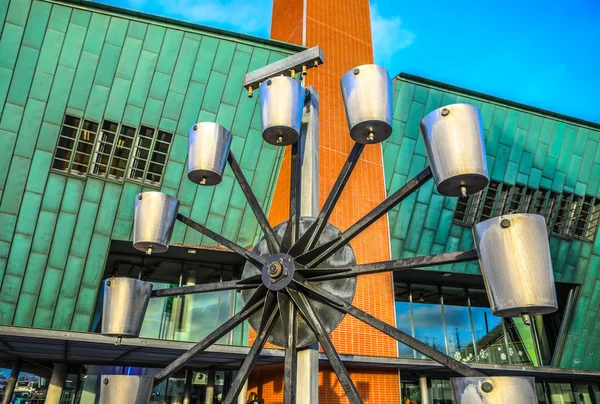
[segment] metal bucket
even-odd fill
[[[384,67],[376,65],[362,65],[348,71],[342,78],[340,84],[346,112],[347,119],[351,137],[358,143],[369,144],[382,142],[392,134],[392,84],[387,71]]]
[[[538,404],[535,386],[535,379],[532,377],[466,377],[462,378],[450,378],[456,404],[504,404],[508,403],[529,404]]]
[[[179,206],[179,202],[176,198],[160,192],[144,192],[137,195],[136,199],[134,223],[133,236],[133,245],[136,249],[148,253],[146,254],[167,252],[169,243],[175,223]]]
[[[279,76],[267,80],[260,85],[260,105],[261,111],[262,133],[263,139],[268,143],[279,146],[286,146],[294,143],[299,139],[305,96],[305,90],[298,81],[290,77]]]
[[[420,123],[420,129],[438,190],[441,194],[449,196],[464,196],[475,193],[486,187],[489,181],[487,167],[484,138],[480,111],[476,107],[466,104],[454,104],[439,108],[426,115]]]
[[[105,335],[123,337],[130,337],[134,338],[139,336],[147,306],[152,292],[152,283],[130,278],[118,277],[120,278],[110,278],[105,281],[102,322],[102,334]]]
[[[188,178],[196,184],[210,186],[219,184],[222,179],[228,156],[232,139],[232,134],[222,126],[218,124],[210,122],[202,122],[194,125],[190,128],[188,140],[189,145],[188,150]]]
[[[493,314],[502,317],[515,317],[523,314],[538,315],[551,313],[557,310],[557,304],[551,259],[545,220],[543,216],[532,214],[510,214],[489,219],[475,225],[473,231],[475,242],[479,256],[479,260]]]
[[[152,392],[154,378],[151,376],[138,376],[116,375],[102,375],[101,380],[100,397],[99,404],[149,404]]]

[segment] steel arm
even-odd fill
[[[228,290],[239,290],[256,288],[260,280],[259,280],[253,284],[247,283],[240,283],[236,280],[232,281],[218,282],[193,285],[153,290],[151,297],[156,298],[156,297],[175,296],[182,295],[203,293]]]
[[[449,356],[437,350],[364,311],[338,298],[330,293],[299,277],[295,282],[302,288],[322,301],[326,304],[344,313],[349,314],[365,323],[428,357],[433,360],[454,371],[465,377],[485,377],[484,374]]]
[[[307,298],[302,294],[295,290],[287,288],[288,292],[304,319],[314,332],[321,345],[349,400],[353,404],[362,404],[363,402],[340,357],[339,356],[324,327]]]
[[[154,387],[159,384],[171,375],[183,367],[198,354],[206,349],[228,333],[259,310],[263,305],[266,288],[261,285],[240,312],[235,315],[215,330],[170,364],[155,375]]]
[[[297,368],[297,350],[298,328],[296,309],[289,296],[284,293],[277,293],[279,311],[286,340],[284,364],[284,404],[296,404],[296,390]]]
[[[265,237],[270,253],[273,254],[279,252],[280,247],[273,229],[269,223],[264,212],[261,207],[249,184],[244,175],[231,150],[228,155],[228,162],[245,196],[247,201],[260,225]]]
[[[309,250],[315,246],[321,235],[336,204],[346,184],[360,157],[365,145],[359,143],[355,143],[347,159],[347,160],[333,186],[316,220],[311,226],[294,245],[290,251],[290,255],[296,256]]]
[[[233,404],[241,391],[263,348],[276,322],[278,312],[276,304],[276,298],[274,293],[269,291],[265,299],[264,306],[259,329],[255,340],[249,352],[243,362],[223,402],[225,404]]]
[[[298,238],[301,208],[301,189],[302,175],[301,140],[298,140],[297,142],[291,145],[291,151],[290,190],[290,195],[289,218],[284,236],[282,241],[281,250],[283,252],[287,252],[296,242]]]
[[[298,271],[304,276],[310,278],[310,281],[320,281],[353,277],[360,275],[399,271],[455,263],[474,261],[478,259],[477,250],[469,250],[415,257],[358,265],[346,268],[329,268],[299,269]]]
[[[308,267],[314,267],[320,264],[341,249],[359,234],[418,189],[430,179],[432,178],[432,172],[429,166],[415,177],[369,212],[353,225],[345,231],[337,238],[331,241],[313,249],[297,257],[296,261]]]
[[[213,231],[185,216],[179,213],[177,215],[177,219],[186,225],[203,234],[236,253],[252,263],[260,269],[264,263],[264,259],[261,257],[233,242]]]

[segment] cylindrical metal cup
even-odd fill
[[[122,337],[130,337],[134,338],[139,336],[147,306],[152,293],[152,283],[130,278],[118,277],[105,280],[104,300],[103,304],[102,327],[102,334],[106,335]]]
[[[484,137],[479,109],[469,104],[454,104],[436,109],[425,116],[420,123],[420,129],[438,191],[443,195],[452,196],[464,196],[475,193],[486,187],[489,181],[487,167]]]
[[[509,403],[530,404],[538,404],[535,386],[535,379],[532,377],[461,377],[450,379],[455,399],[457,404],[505,404]]]
[[[137,195],[136,199],[133,234],[133,246],[138,250],[148,253],[162,253],[168,250],[169,243],[175,223],[179,205],[179,201],[172,196],[159,192],[144,192]]]
[[[479,256],[480,265],[493,314],[502,317],[517,317],[523,314],[538,315],[552,313],[558,309],[545,219],[542,215],[528,214],[511,214],[492,218],[475,225],[473,231],[475,242]]]
[[[223,175],[229,152],[232,139],[232,134],[222,126],[218,124],[210,122],[202,122],[192,126],[189,131],[188,144],[188,178],[196,184],[209,186],[219,184],[222,180]]]
[[[101,375],[101,383],[99,404],[149,404],[152,392],[154,378],[150,376],[111,375]]]
[[[302,116],[305,97],[305,90],[301,84],[296,80],[290,77],[282,76],[278,76],[267,80],[260,85],[260,105],[261,111],[262,133],[263,139],[269,143],[278,146],[284,146],[292,144],[298,140],[301,129]]]
[[[346,112],[347,119],[351,137],[358,143],[369,144],[382,142],[392,134],[392,84],[387,71],[384,67],[376,65],[362,65],[348,71],[342,78],[340,84]]]

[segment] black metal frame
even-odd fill
[[[257,288],[241,311],[156,375],[155,385],[186,365],[193,357],[207,348],[262,308],[261,320],[256,338],[223,403],[233,403],[239,394],[264,346],[277,320],[281,319],[286,340],[284,367],[284,404],[295,404],[297,367],[296,360],[298,333],[298,313],[308,325],[316,336],[351,403],[363,402],[344,365],[331,341],[323,324],[307,295],[317,299],[331,308],[354,317],[372,327],[401,342],[463,376],[480,377],[484,374],[448,356],[319,287],[319,282],[334,279],[349,278],[361,275],[396,271],[477,260],[477,250],[462,251],[358,265],[344,268],[324,268],[318,266],[346,245],[355,237],[417,190],[433,177],[429,166],[387,198],[334,240],[316,247],[317,242],[364,149],[364,144],[355,144],[332,189],[317,219],[303,235],[299,235],[301,174],[301,142],[291,146],[291,159],[290,199],[288,224],[280,246],[271,226],[243,174],[232,152],[228,156],[228,161],[241,188],[259,223],[271,254],[280,252],[288,254],[295,259],[296,269],[292,282],[284,289],[276,292],[267,289],[263,284],[260,275],[241,280],[180,287],[153,291],[153,297]],[[232,250],[263,271],[265,259],[178,213],[177,219]]]

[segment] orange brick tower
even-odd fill
[[[271,38],[307,46],[321,45],[325,56],[325,65],[309,71],[305,84],[315,87],[319,94],[320,134],[320,190],[319,201],[322,206],[353,145],[347,125],[339,82],[345,71],[360,65],[373,63],[369,0],[330,1],[326,0],[305,0],[301,2],[274,0]],[[341,230],[345,230],[386,197],[381,145],[367,145],[330,219],[333,224]],[[339,353],[393,357],[397,356],[397,346],[394,340],[350,317],[346,317],[339,327],[330,335]],[[395,326],[393,281],[390,273],[359,277],[357,289],[353,304]],[[398,371],[349,368],[350,375],[366,403],[400,403]],[[390,252],[387,216],[384,216],[351,243],[359,263],[374,262],[390,259]],[[280,369],[263,368],[254,373],[250,381],[250,389],[257,389],[266,403],[282,403],[283,383]],[[287,149],[282,165],[269,218],[273,225],[288,219],[290,153]],[[319,379],[320,404],[348,402],[334,372],[322,367]]]

